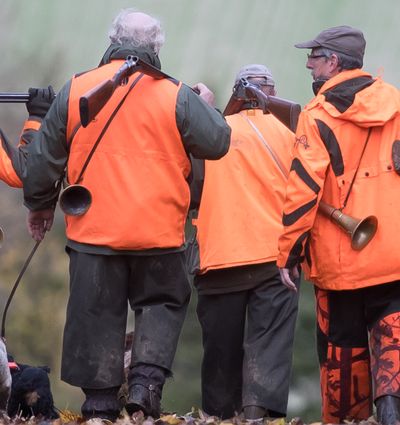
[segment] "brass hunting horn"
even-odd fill
[[[355,250],[360,251],[372,240],[377,230],[378,221],[376,217],[371,215],[363,219],[354,218],[344,213],[339,209],[333,207],[325,202],[321,201],[319,205],[319,211],[348,233],[351,239],[351,247]]]

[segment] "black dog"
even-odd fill
[[[53,396],[52,396],[48,374],[50,370],[47,366],[35,367],[19,363],[15,363],[12,357],[8,356],[10,370],[12,379],[11,392],[7,407],[7,414],[11,418],[17,415],[25,418],[29,418],[33,416],[37,417],[41,417],[45,419],[57,419],[59,416],[54,406]]]

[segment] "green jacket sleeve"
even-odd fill
[[[229,149],[231,130],[221,113],[207,104],[188,86],[182,84],[178,94],[176,110],[176,119],[178,128],[182,138],[183,143],[187,152],[192,154],[196,158],[213,160],[218,159],[225,155]]]
[[[38,210],[50,208],[56,205],[57,200],[60,189],[60,183],[63,176],[68,157],[68,150],[66,138],[66,132],[69,94],[71,82],[69,81],[58,93],[47,114],[43,120],[41,128],[34,135],[34,140],[30,143],[21,149],[21,154],[25,156],[26,166],[22,178],[24,190],[24,203],[27,208],[31,210]]]

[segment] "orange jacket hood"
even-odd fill
[[[317,107],[322,107],[331,117],[350,122],[360,127],[366,128],[384,125],[398,114],[400,109],[400,97],[398,89],[384,82],[380,77],[374,78],[369,74],[359,69],[344,71],[327,81],[322,87],[319,93],[304,109],[311,110]]]

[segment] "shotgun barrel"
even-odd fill
[[[0,92],[0,103],[27,103],[29,100],[29,94],[27,93],[14,93]]]

